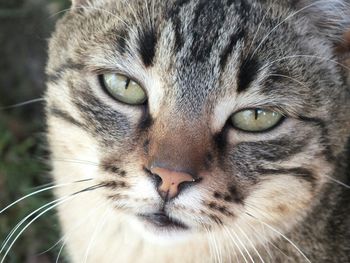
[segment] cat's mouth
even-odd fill
[[[166,230],[186,230],[190,228],[183,223],[179,221],[169,217],[166,213],[162,212],[157,212],[159,213],[144,214],[140,214],[139,217],[141,220],[159,229]]]

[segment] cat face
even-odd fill
[[[239,228],[249,235],[267,226],[287,230],[306,217],[327,185],[334,169],[334,161],[346,139],[345,129],[350,127],[345,111],[347,97],[342,67],[334,58],[334,40],[339,32],[332,32],[332,37],[326,38],[305,13],[317,5],[301,10],[298,5],[258,1],[189,1],[96,1],[92,4],[80,3],[60,21],[50,45],[50,58],[48,69],[47,116],[55,179],[62,182],[89,179],[104,186],[89,196],[107,202],[110,207],[139,227],[141,233],[157,238],[183,235],[187,237],[208,231],[219,232],[226,228]],[[62,161],[63,159],[83,162],[84,166]],[[69,194],[67,190],[59,190],[60,195]]]

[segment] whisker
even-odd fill
[[[243,258],[246,263],[248,263],[248,261],[240,247],[238,245],[234,238],[229,230],[226,226],[223,226],[226,233],[227,233],[231,240],[235,245]]]
[[[271,7],[269,7],[267,11],[265,13],[260,23],[259,24],[257,29],[255,33],[251,43],[248,49],[247,54],[249,54],[253,45],[255,42],[257,36],[261,28],[261,27],[265,20],[271,9]]]
[[[95,239],[98,231],[102,229],[105,224],[106,224],[108,216],[111,212],[111,209],[109,209],[103,214],[102,218],[99,223],[96,227],[93,233],[87,248],[85,255],[84,263],[87,263],[88,257],[90,251],[92,246],[93,246],[94,242]]]
[[[90,9],[98,11],[105,12],[105,13],[110,15],[114,18],[115,18],[120,22],[124,24],[128,30],[130,30],[134,35],[138,35],[136,33],[130,25],[115,14],[113,14],[113,13],[103,9],[90,6],[84,6],[80,7],[76,7],[77,9],[81,9],[85,10],[86,9]]]
[[[308,88],[306,84],[292,77],[286,75],[280,74],[269,74],[270,76],[274,76],[286,78],[291,80],[306,88]]]
[[[242,227],[241,229],[238,225],[236,226],[238,229],[242,234],[248,241],[255,252],[258,256],[261,261],[261,262],[265,263],[260,254],[255,247],[253,243],[246,234],[243,230]]]
[[[73,230],[75,230],[79,227],[86,221],[90,218],[90,216],[100,208],[103,206],[104,202],[100,205],[99,205],[90,211],[89,212],[86,216],[81,219],[83,220],[81,220],[72,227]],[[41,255],[42,255],[50,251],[54,248],[60,243],[62,242],[65,243],[64,241],[70,238],[70,234],[66,234],[61,238],[53,245],[48,249],[38,254]],[[69,231],[71,231],[70,229]]]
[[[57,257],[55,263],[58,263],[59,261],[59,259],[64,248],[64,247],[66,244],[68,240],[66,240],[68,239],[64,240],[62,245],[60,249]]]
[[[81,180],[69,183],[66,183],[52,186],[41,189],[26,195],[20,198],[7,206],[1,210],[0,209],[0,214],[1,214],[15,205],[23,200],[28,198],[30,197],[38,194],[52,189],[59,188],[71,185],[73,184],[85,182],[93,180],[94,179],[84,179],[86,180]]]
[[[72,196],[67,198],[66,198],[60,201],[61,202],[57,202],[53,205],[46,209],[29,222],[17,235],[11,243],[5,253],[1,262],[2,263],[3,263],[6,257],[13,246],[14,244],[23,232],[35,221],[44,214],[49,211],[61,204],[62,204],[74,198],[76,196]]]
[[[61,158],[51,158],[50,160],[54,161],[70,163],[79,164],[83,164],[90,165],[98,167],[99,165],[100,164],[91,161],[75,159]]]
[[[260,48],[264,42],[268,39],[271,34],[279,28],[282,24],[286,22],[290,19],[294,17],[298,14],[307,9],[312,7],[317,4],[320,4],[320,2],[326,2],[327,4],[327,0],[322,0],[314,2],[313,3],[306,6],[300,9],[289,15],[283,20],[270,30],[260,42],[250,57],[251,58],[253,57]]]
[[[311,262],[306,256],[298,247],[298,246],[294,244],[291,240],[279,231],[268,224],[248,213],[245,213],[249,216],[262,224],[274,232],[278,234],[284,239],[288,242],[304,257],[307,262],[311,263]]]
[[[22,224],[28,219],[41,210],[43,210],[45,207],[50,206],[50,207],[46,209],[33,219],[25,226],[22,229],[9,246],[5,253],[1,262],[0,263],[3,263],[6,257],[14,244],[21,234],[35,221],[44,214],[54,208],[63,203],[72,199],[78,195],[78,194],[88,192],[105,186],[105,184],[96,184],[98,185],[91,186],[67,196],[60,198],[49,203],[43,206],[31,213],[23,219],[16,226],[7,237],[0,251],[0,255],[3,252],[6,246],[11,238]]]
[[[214,263],[216,260],[216,253],[213,253],[213,245],[210,234],[209,233],[210,230],[203,224],[204,230],[205,228],[206,235],[208,242],[210,253],[211,258],[213,255],[214,257]]]
[[[251,261],[254,263],[255,263],[252,257],[247,249],[244,244],[239,237],[233,230],[232,232],[235,236],[238,241],[241,245]]]
[[[4,110],[16,108],[32,104],[39,102],[45,101],[45,99],[43,98],[36,98],[38,99],[34,99],[23,102],[8,106],[2,107],[0,107],[0,110]]]
[[[220,258],[219,257],[219,253],[216,246],[215,240],[214,240],[210,230],[208,228],[207,230],[207,234],[209,238],[209,243],[212,249],[210,250],[215,252],[211,254],[213,254],[215,259],[214,262],[219,262]]]
[[[266,236],[267,236],[265,230],[264,226],[262,230],[263,231],[264,231],[263,235],[260,235],[260,233],[247,221],[246,220],[247,225],[251,228],[254,233],[256,239],[258,240],[259,244],[263,246],[266,251],[266,252],[270,259],[272,259],[271,250],[266,243],[266,242],[270,242],[263,237]]]
[[[321,56],[313,55],[302,54],[298,54],[296,55],[292,55],[283,57],[272,61],[267,64],[260,69],[261,70],[263,70],[272,65],[273,63],[281,61],[288,59],[297,58],[312,58],[319,59],[319,60],[331,62],[344,68],[345,69],[350,71],[350,67],[346,66],[346,65],[339,62],[335,60],[327,58]]]
[[[48,19],[50,19],[60,14],[71,10],[71,8],[68,8],[61,10],[49,16]]]
[[[334,178],[333,178],[330,176],[324,175],[334,183],[338,184],[348,189],[350,189],[350,186]]]

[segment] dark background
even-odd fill
[[[47,41],[54,27],[55,22],[64,14],[60,11],[69,8],[69,0],[0,0],[0,210],[19,198],[38,189],[42,186],[50,182],[50,170],[47,164],[48,154],[45,141],[45,118],[43,110],[43,102],[37,102],[29,105],[7,108],[12,105],[34,99],[42,98],[45,90],[45,67],[47,56]],[[51,248],[61,237],[58,228],[55,210],[44,215],[23,233],[16,242],[5,262],[14,263],[42,263],[55,262],[61,243],[46,253],[41,253]],[[6,237],[16,224],[27,215],[41,206],[53,200],[52,194],[48,191],[26,199],[0,215],[0,242],[1,248]],[[63,256],[59,262],[64,262]],[[1,261],[4,252],[0,256]]]

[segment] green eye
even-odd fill
[[[138,84],[134,81],[124,75],[118,74],[108,73],[110,74],[104,74],[100,77],[102,77],[103,83],[109,94],[119,101],[131,105],[138,105],[142,104],[147,100],[147,96],[143,88]]]
[[[240,130],[248,132],[263,132],[273,128],[277,126],[283,118],[283,115],[279,113],[273,111],[261,109],[246,109],[248,110],[243,110],[236,113],[231,117],[231,121],[234,127]]]

